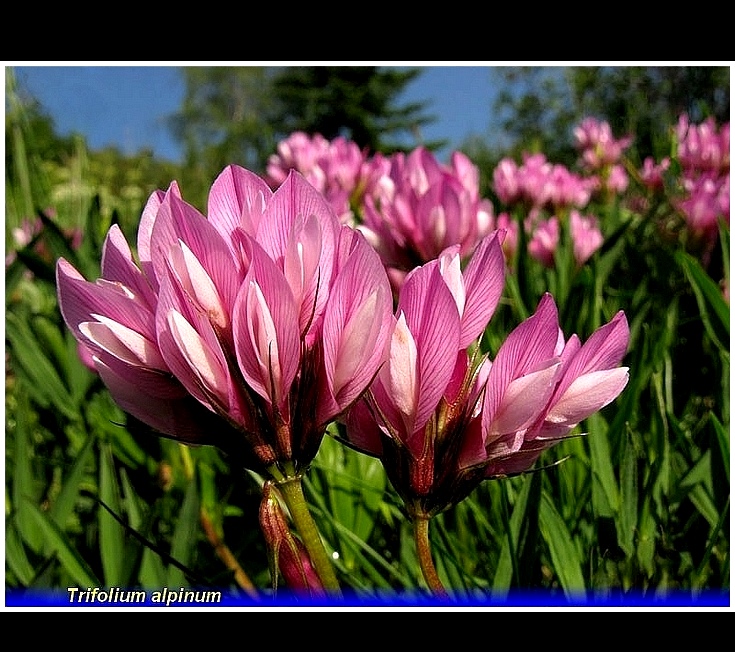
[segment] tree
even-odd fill
[[[175,138],[184,145],[185,157],[184,183],[193,202],[200,203],[215,174],[230,163],[237,163],[256,172],[263,172],[269,155],[275,152],[277,142],[297,130],[320,134],[330,139],[343,134],[362,147],[386,153],[402,148],[400,138],[415,133],[418,128],[435,119],[423,113],[426,103],[409,103],[399,107],[396,100],[407,84],[420,73],[421,69],[383,68],[364,66],[252,67],[182,67],[187,92],[181,110],[170,118],[170,126]],[[442,143],[425,143],[431,148]]]
[[[371,66],[313,66],[309,67],[293,67],[281,69],[273,82],[277,107],[275,127],[283,135],[299,130],[309,133],[319,133],[329,140],[342,135],[373,152],[388,153],[406,148],[397,140],[402,136],[415,134],[420,127],[432,122],[435,118],[422,114],[428,104],[422,102],[396,106],[397,99],[407,84],[421,73],[420,69],[383,68]],[[430,148],[443,143],[429,143]]]
[[[181,181],[191,202],[200,205],[206,198],[206,193],[212,181],[212,176],[232,162],[256,171],[262,168],[264,160],[275,149],[276,135],[272,126],[273,106],[272,77],[275,69],[255,66],[243,67],[187,67],[180,69],[186,85],[185,97],[180,111],[170,117],[169,124],[173,135],[183,146],[185,154],[183,175]]]
[[[592,67],[573,66],[569,67],[501,67],[495,69],[502,88],[494,108],[504,133],[509,137],[511,148],[517,153],[521,150],[543,151],[550,160],[570,164],[576,159],[571,130],[585,116],[591,115],[609,122],[615,135],[636,134],[635,150],[640,160],[657,152],[667,142],[670,128],[682,113],[687,113],[691,121],[700,122],[710,115],[720,124],[729,121],[729,67],[661,66],[650,67],[634,66]]]

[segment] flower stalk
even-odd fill
[[[295,527],[307,552],[323,586],[327,591],[335,595],[341,595],[341,590],[332,563],[311,514],[304,494],[301,475],[288,476],[283,480],[277,483],[278,489],[289,511]]]
[[[445,597],[449,597],[448,593],[440,579],[433,561],[429,539],[429,525],[430,517],[426,515],[415,515],[413,518],[413,530],[415,543],[420,567],[424,578],[430,590],[438,596]]]

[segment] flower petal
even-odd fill
[[[540,368],[547,368],[550,360],[556,361],[555,355],[559,332],[557,311],[551,294],[546,294],[541,300],[535,313],[512,331],[501,346],[491,367],[486,388],[483,407],[483,424],[486,433],[499,409],[508,386],[512,381]]]
[[[257,243],[251,242],[253,256],[250,270],[235,303],[233,311],[233,330],[237,358],[244,376],[253,389],[269,402],[280,404],[286,398],[301,361],[299,320],[290,287],[282,273]]]
[[[223,361],[190,324],[178,311],[170,310],[167,316],[169,332],[180,353],[191,371],[183,377],[195,376],[197,386],[205,389],[207,394],[216,396],[221,404],[227,406],[229,402],[229,374]]]
[[[364,391],[385,358],[393,321],[391,289],[384,269],[377,254],[367,243],[362,235],[355,232],[355,245],[334,281],[326,308],[322,332],[326,381],[330,393],[340,410],[350,404]]]
[[[555,386],[554,382],[560,368],[560,362],[556,359],[551,359],[540,369],[515,379],[508,384],[499,407],[488,427],[486,437],[488,442],[504,435],[521,431],[528,427],[533,423],[546,407],[549,398]]]
[[[139,333],[127,327],[101,315],[93,315],[96,321],[83,322],[80,326],[80,331],[92,342],[112,355],[129,364],[167,371],[167,366],[159,351],[157,344]]]
[[[292,170],[281,186],[274,192],[261,222],[256,239],[273,261],[282,260],[297,217],[303,220],[312,214],[318,218],[322,231],[324,242],[322,246],[323,251],[320,260],[320,269],[331,270],[332,261],[339,222],[333,210],[324,197],[299,173]]]
[[[451,380],[459,348],[460,322],[455,300],[441,275],[437,260],[416,269],[407,276],[399,297],[398,310],[404,312],[406,324],[416,344],[418,365],[418,390],[414,429],[422,428],[436,407]]]
[[[462,327],[460,346],[465,347],[480,336],[490,321],[497,307],[505,285],[505,261],[502,247],[503,233],[496,231],[482,239],[475,250],[463,274],[466,299],[461,323]]]
[[[66,323],[78,339],[85,339],[79,328],[80,323],[96,320],[92,315],[101,314],[151,339],[155,339],[155,331],[153,315],[147,308],[145,303],[134,299],[135,295],[121,284],[101,281],[97,283],[87,282],[68,261],[62,258],[57,261],[56,275],[60,311]]]
[[[183,242],[212,280],[227,310],[230,310],[245,273],[239,259],[234,257],[230,249],[214,226],[210,224],[204,216],[174,193],[168,191],[159,208],[151,237],[151,250],[156,276],[160,282],[165,277],[170,266],[172,248],[177,247]]]
[[[627,367],[620,367],[609,370],[604,370],[592,372],[583,375],[574,380],[558,401],[553,405],[546,417],[546,421],[551,424],[572,427],[607,405],[615,399],[627,385],[629,374]]]
[[[215,180],[209,193],[207,211],[208,220],[213,224],[226,242],[233,244],[233,235],[237,228],[242,228],[251,236],[255,236],[267,202],[273,194],[266,182],[257,175],[237,165],[228,165]],[[232,247],[233,255],[239,253]]]
[[[149,282],[134,262],[131,250],[122,232],[117,224],[113,224],[109,230],[104,242],[102,251],[101,270],[102,277],[107,280],[121,283],[131,290],[134,296],[145,302],[152,314],[155,310],[156,296]]]
[[[203,421],[198,410],[198,404],[194,403],[190,397],[184,393],[176,397],[160,397],[150,393],[145,384],[136,383],[122,377],[112,368],[99,359],[95,358],[96,368],[116,403],[126,412],[163,434],[194,444],[205,443],[211,434],[210,428],[203,427]]]

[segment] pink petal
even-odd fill
[[[610,403],[620,394],[627,384],[629,377],[628,367],[619,367],[609,370],[604,370],[592,372],[583,375],[574,380],[562,396],[552,407],[546,417],[546,421],[552,424],[574,426]]]
[[[125,238],[117,224],[113,224],[109,230],[103,245],[101,267],[102,277],[110,281],[122,283],[132,292],[136,299],[144,302],[153,313],[155,309],[156,296],[148,281],[134,262],[131,250]]]
[[[244,376],[253,389],[267,400],[279,403],[285,399],[300,365],[300,334],[298,316],[290,287],[281,272],[258,244],[253,242],[253,258],[250,270],[235,303],[233,311],[233,329],[237,358]]]
[[[155,291],[158,287],[158,283],[151,255],[151,237],[157,214],[161,204],[166,194],[160,190],[156,190],[150,196],[143,210],[138,229],[137,240],[137,252],[141,264],[141,268]],[[176,194],[180,197],[180,192],[177,184],[174,181],[169,188],[169,192]]]
[[[190,443],[199,443],[207,440],[211,433],[202,427],[191,398],[187,396],[162,398],[149,393],[143,384],[132,383],[120,376],[102,361],[96,358],[96,368],[116,403],[126,412],[162,433]]]
[[[409,436],[414,430],[418,408],[419,392],[419,383],[418,352],[416,343],[406,323],[405,315],[401,312],[392,335],[389,361],[383,381],[389,391],[389,395],[393,403],[402,416],[403,421],[406,425],[406,432]]]
[[[464,313],[466,301],[465,283],[463,277],[461,267],[460,249],[459,245],[454,245],[444,250],[438,258],[440,270],[445,282],[450,290],[455,299],[460,317]]]
[[[267,202],[272,195],[271,189],[263,179],[249,170],[236,165],[228,165],[215,180],[211,188],[208,199],[207,216],[226,242],[231,243],[236,229],[241,226],[250,236],[255,236]],[[233,254],[237,253],[233,248]]]
[[[168,192],[159,209],[151,236],[151,252],[159,284],[170,264],[171,250],[182,242],[186,245],[212,280],[227,309],[231,308],[244,275],[244,271],[238,259],[234,258],[228,245],[213,226],[193,207],[182,200],[174,193]]]
[[[118,380],[134,388],[143,395],[158,399],[171,400],[177,400],[187,395],[185,388],[171,373],[136,365],[132,365],[104,351],[93,356],[95,366],[99,368],[100,362],[112,371]]]
[[[328,276],[322,280],[320,266],[323,242],[321,225],[316,215],[310,215],[305,219],[297,218],[287,244],[283,262],[283,273],[291,288],[293,296],[300,309],[299,323],[302,333],[315,329],[320,321],[314,318],[322,314],[328,295]],[[332,272],[324,270],[325,275]]]
[[[374,352],[380,352],[382,346],[376,343],[381,332],[383,321],[375,316],[381,312],[378,308],[379,304],[387,305],[385,301],[386,294],[379,288],[370,294],[367,298],[352,315],[342,331],[336,365],[334,369],[333,382],[333,389],[336,398],[347,404],[361,392],[360,386],[363,390],[372,376],[371,371],[377,371],[377,365],[366,364]],[[339,396],[348,384],[353,386],[349,395]],[[355,383],[356,376],[360,379]]]
[[[629,330],[627,320],[623,312],[619,311],[611,321],[597,329],[588,339],[571,359],[564,373],[564,377],[562,381],[563,387],[560,387],[558,393],[565,390],[572,381],[578,377],[592,371],[608,369],[619,365],[626,353],[629,341]]]
[[[173,276],[183,292],[193,303],[196,308],[207,315],[211,322],[223,330],[229,325],[230,319],[229,311],[223,303],[222,299],[213,281],[194,254],[184,242],[180,241],[172,246],[169,253],[169,263]]]
[[[438,404],[451,379],[459,346],[460,326],[456,303],[441,275],[438,264],[434,261],[414,270],[407,277],[399,297],[398,310],[404,312],[407,325],[416,343],[418,354],[418,370],[419,388],[414,429],[421,429]]]
[[[346,430],[348,439],[351,444],[368,454],[377,456],[382,453],[382,445],[379,425],[376,422],[370,409],[367,404],[366,400],[361,399],[349,410],[346,420]]]
[[[129,364],[167,371],[169,370],[158,349],[157,344],[139,333],[101,315],[92,315],[98,321],[83,322],[80,326],[80,331],[92,342],[112,355]]]
[[[463,432],[462,445],[459,462],[460,468],[466,468],[481,463],[486,460],[487,456],[484,439],[481,426],[481,419],[476,418],[471,420],[467,427]]]
[[[229,374],[220,353],[215,352],[179,312],[172,310],[166,315],[170,334],[180,353],[183,360],[188,365],[190,372],[183,376],[188,377],[195,377],[197,387],[203,387],[207,393],[218,397],[222,405],[229,405]]]
[[[560,367],[559,359],[550,359],[541,369],[515,379],[508,384],[499,407],[486,430],[487,442],[504,435],[520,431],[530,426],[543,411],[554,388],[554,382]],[[492,385],[485,390],[492,391]]]
[[[375,251],[367,244],[362,235],[355,233],[355,245],[333,284],[326,309],[322,332],[324,351],[324,362],[327,384],[338,405],[344,408],[362,393],[384,360],[393,322],[391,289],[383,267]]]
[[[287,245],[297,218],[304,220],[311,215],[315,215],[319,221],[322,229],[324,241],[323,247],[324,251],[320,260],[320,269],[323,262],[326,269],[331,270],[332,261],[339,222],[333,210],[324,197],[299,173],[292,170],[285,181],[274,193],[266,209],[267,216],[263,217],[256,238],[268,255],[275,261],[281,260],[285,254]]]
[[[555,352],[559,331],[557,311],[552,297],[547,293],[541,300],[535,313],[512,331],[500,348],[490,370],[484,401],[483,415],[485,431],[489,426],[489,421],[493,419],[499,408],[508,385],[515,379],[540,368],[546,368],[551,359],[556,360]]]
[[[121,285],[103,282],[91,283],[85,280],[63,257],[57,261],[57,287],[60,309],[65,321],[77,338],[84,339],[78,327],[82,322],[95,321],[93,314],[103,315],[153,340],[155,336],[153,315],[144,304],[133,299],[134,294]]]
[[[203,385],[196,369],[192,368],[192,353],[186,354],[186,346],[182,346],[182,332],[188,328],[182,326],[175,333],[175,327],[185,321],[196,334],[194,338],[200,347],[204,347],[219,360],[218,364],[225,374],[228,367],[222,346],[209,318],[193,307],[191,302],[185,295],[173,275],[170,271],[162,280],[156,314],[156,330],[159,349],[171,371],[187,389],[191,394],[204,404],[214,409],[212,391]],[[217,402],[222,403],[224,394],[221,390],[217,390]],[[171,318],[174,313],[182,317]],[[215,381],[211,387],[219,386]],[[227,407],[228,401],[223,402]]]
[[[463,274],[466,298],[464,310],[462,314],[462,333],[459,346],[465,347],[480,336],[492,318],[503,292],[505,281],[505,262],[502,246],[503,236],[496,231],[482,239],[473,254]]]

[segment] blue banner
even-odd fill
[[[65,589],[42,590],[34,589],[19,590],[7,589],[5,595],[5,607],[34,607],[103,608],[107,607],[158,608],[186,607],[208,609],[222,607],[466,607],[536,607],[540,608],[597,607],[644,607],[649,608],[690,607],[730,607],[730,592],[676,592],[663,594],[610,591],[603,594],[581,594],[575,597],[560,593],[538,592],[517,592],[495,597],[491,595],[460,596],[449,599],[439,599],[421,594],[386,593],[348,594],[338,598],[309,596],[280,591],[276,594],[265,593],[257,598],[228,589],[199,588],[162,588],[154,590],[137,588],[101,587],[69,587]]]

